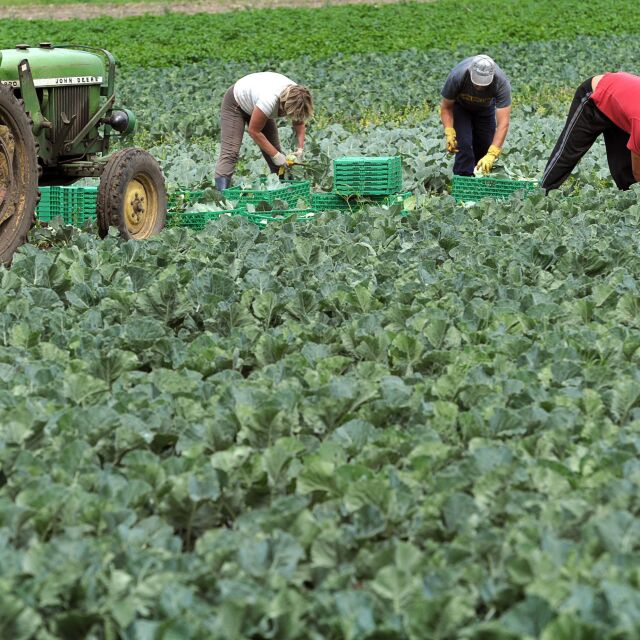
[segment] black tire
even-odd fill
[[[101,176],[97,200],[97,223],[100,237],[104,238],[107,234],[110,226],[116,227],[125,239],[145,239],[157,234],[164,228],[166,221],[167,199],[164,177],[156,160],[147,152],[138,148],[127,148],[113,154],[109,159]]]
[[[35,220],[35,209],[39,198],[38,179],[37,147],[32,131],[32,120],[24,110],[23,101],[16,98],[10,88],[0,85],[0,263],[9,264],[17,248],[25,242],[29,231]]]

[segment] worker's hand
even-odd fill
[[[456,132],[453,127],[445,127],[445,131],[447,150],[450,153],[456,153],[458,152]]]
[[[491,145],[488,150],[486,155],[480,159],[476,166],[476,170],[481,173],[485,175],[489,173],[492,169],[496,159],[501,154],[501,150],[498,146]]]
[[[279,152],[272,156],[272,160],[276,166],[281,167],[285,166],[287,165],[287,161],[286,156],[281,152]]]
[[[298,147],[293,153],[293,154],[296,158],[296,163],[301,163],[303,159],[303,154],[304,152],[302,147]]]

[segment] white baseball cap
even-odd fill
[[[494,78],[496,64],[488,55],[478,55],[474,57],[470,66],[470,76],[472,84],[479,86],[487,86],[491,84]]]

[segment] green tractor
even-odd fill
[[[116,107],[114,85],[116,63],[112,54],[103,49],[80,46],[55,47],[47,42],[35,47],[20,44],[13,49],[0,50],[0,262],[8,263],[17,248],[24,242],[32,225],[39,195],[38,186],[71,184],[78,179],[88,177],[100,178],[97,201],[97,222],[101,238],[106,235],[110,226],[118,227],[121,235],[129,239],[144,239],[158,233],[165,225],[167,200],[164,178],[157,161],[147,152],[138,148],[126,148],[109,155],[110,138],[131,133],[135,127],[135,115],[128,110]]]

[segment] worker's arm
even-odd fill
[[[293,122],[292,125],[294,133],[298,143],[298,148],[293,152],[297,162],[302,162],[303,158],[303,154],[305,138],[305,122]]]
[[[252,112],[248,128],[248,132],[251,137],[261,149],[271,157],[275,156],[279,151],[268,140],[262,132],[269,118],[257,107],[255,107]]]
[[[492,145],[501,149],[503,147],[509,127],[510,121],[511,105],[507,107],[496,109],[496,131],[493,138]]]
[[[491,171],[496,160],[500,154],[508,131],[510,118],[511,106],[496,109],[496,129],[492,143],[489,147],[485,156],[480,159],[475,167],[477,171],[484,175],[488,174]]]
[[[456,153],[458,150],[456,132],[454,126],[454,112],[453,112],[455,101],[451,99],[442,98],[440,114],[442,122],[444,126],[444,130],[446,141],[447,151],[451,153]]]
[[[480,159],[476,166],[476,170],[485,175],[489,173],[492,169],[496,159],[500,154],[508,131],[510,118],[511,106],[496,109],[496,131],[492,143],[489,147],[485,156]]]
[[[297,140],[298,145],[298,149],[303,149],[305,141],[305,122],[293,122],[292,127]]]
[[[640,182],[640,155],[633,152],[631,152],[632,167],[632,171],[634,178],[636,182]]]
[[[454,127],[454,117],[453,112],[455,101],[450,99],[443,98],[441,103],[440,112],[441,121],[445,129]]]

